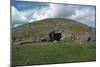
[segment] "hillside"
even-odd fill
[[[64,41],[87,41],[89,37],[90,39],[91,37],[91,41],[95,41],[95,35],[96,37],[95,30],[96,32],[95,28],[90,27],[86,25],[80,23],[69,19],[59,18],[47,18],[49,19],[45,19],[37,21],[30,23],[25,24],[17,27],[16,28],[12,28],[12,40],[13,44],[15,42],[19,43],[17,42],[38,42],[42,40],[42,39],[49,40],[48,34],[53,31],[59,32],[63,35],[62,36],[61,40]]]

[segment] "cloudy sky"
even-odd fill
[[[13,28],[14,27],[27,23],[28,23],[39,20],[47,18],[67,18],[72,19],[79,22],[87,25],[93,27],[95,27],[96,20],[95,17],[96,12],[95,14],[95,9],[96,7],[95,6],[79,5],[63,4],[46,3],[34,2],[24,2],[12,0],[12,6],[11,4],[12,14],[12,20],[11,24]]]

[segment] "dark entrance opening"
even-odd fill
[[[55,41],[53,40],[60,41],[61,37],[61,33],[54,32],[50,32],[49,35],[50,42],[51,41]]]

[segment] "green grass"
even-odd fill
[[[59,63],[73,62],[88,61],[95,61],[96,59],[96,46],[95,42],[86,42],[81,44],[72,42],[55,42],[57,43],[49,42],[44,42],[40,43],[33,43],[29,44],[17,45],[13,45],[12,48],[12,64],[15,65],[22,65],[37,64],[44,64]]]

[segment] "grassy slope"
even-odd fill
[[[61,42],[57,42],[55,43],[51,42],[47,43],[49,42],[44,42],[40,43],[35,43],[27,44],[12,46],[12,64],[15,65],[20,65],[35,64],[42,64],[57,63],[71,62],[86,61],[95,61],[96,59],[96,47],[95,42],[88,42],[81,44],[68,42],[70,43]]]

